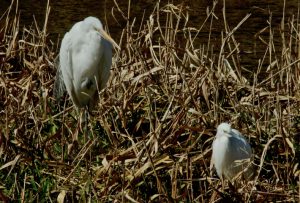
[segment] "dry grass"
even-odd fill
[[[299,83],[300,79],[299,64],[300,34],[297,16],[287,22],[283,21],[280,33],[282,37],[282,46],[277,50],[273,43],[273,29],[271,25],[262,32],[270,32],[269,39],[265,39],[267,48],[259,63],[251,75],[241,68],[239,56],[239,44],[235,39],[235,32],[249,16],[245,17],[233,30],[228,27],[224,13],[225,31],[220,38],[221,48],[216,55],[209,42],[203,46],[196,42],[203,25],[197,28],[188,26],[188,10],[183,6],[157,4],[156,8],[151,16],[145,16],[140,27],[130,20],[119,39],[122,49],[114,54],[111,78],[107,87],[100,95],[100,104],[96,109],[89,125],[89,140],[85,140],[77,125],[78,116],[68,97],[59,103],[53,99],[53,86],[55,73],[54,58],[57,54],[58,45],[47,38],[47,9],[44,29],[38,28],[35,23],[29,28],[20,28],[18,11],[14,6],[1,18],[5,24],[0,33],[0,200],[18,200],[22,202],[61,201],[138,202],[169,202],[260,201],[300,201],[300,145],[299,130],[300,114]],[[259,170],[254,182],[242,185],[238,188],[226,187],[223,193],[217,174],[210,175],[211,147],[217,124],[227,120],[249,138]],[[214,24],[213,7],[203,24]]]

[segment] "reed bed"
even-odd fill
[[[228,25],[224,11],[224,32],[220,37],[221,46],[219,50],[212,50],[209,37],[204,45],[197,41],[204,25],[213,24],[215,20],[214,7],[208,10],[207,17],[199,27],[189,27],[189,10],[182,5],[166,4],[157,4],[151,16],[144,16],[141,25],[136,25],[134,18],[130,18],[121,35],[117,40],[123,49],[115,51],[110,79],[108,85],[100,94],[100,101],[88,124],[88,141],[78,126],[78,115],[67,94],[61,101],[56,101],[53,96],[53,87],[56,70],[54,61],[58,51],[59,44],[48,39],[47,22],[50,8],[46,8],[44,28],[40,29],[34,21],[31,27],[20,27],[17,5],[12,5],[2,18],[4,25],[0,31],[0,188],[0,201],[38,202],[43,201],[73,202],[77,201],[120,202],[225,202],[300,201],[300,140],[299,57],[300,33],[298,25],[299,16],[289,20],[283,18],[280,33],[282,37],[281,46],[277,51],[273,43],[273,26],[268,27],[262,32],[270,32],[264,55],[250,73],[242,69],[239,53],[239,43],[235,39],[235,31],[248,20],[249,14],[237,25]],[[220,181],[210,168],[211,148],[218,124],[227,120],[248,138],[252,146],[258,171],[254,181],[232,187],[227,186],[222,191]]]

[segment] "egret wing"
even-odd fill
[[[231,163],[229,167],[226,170],[226,175],[231,178],[235,177],[236,175],[242,171],[247,170],[245,171],[247,172],[243,173],[243,177],[248,180],[252,177],[253,177],[253,170],[251,162],[252,156],[252,150],[250,145],[244,137],[237,131],[238,132],[232,132],[234,133],[230,138],[230,142],[229,140],[230,145],[229,149],[230,149],[229,155],[230,159],[229,163]]]
[[[72,64],[73,66],[72,59],[72,53],[71,49],[72,45],[71,37],[69,33],[66,33],[62,41],[60,50],[59,59],[60,65],[60,69],[65,86],[74,104],[78,106],[79,103],[78,103],[76,95],[74,91],[74,87],[73,80],[74,80],[73,75],[73,71]]]
[[[62,74],[59,61],[59,56],[57,56],[54,61],[54,67],[56,67],[57,71],[56,70],[56,75],[54,85],[53,93],[56,100],[60,100],[60,99],[66,91],[66,88],[64,83]]]
[[[103,49],[103,55],[100,62],[101,64],[100,70],[100,77],[99,86],[100,84],[99,90],[103,89],[105,86],[108,80],[110,75],[110,71],[112,63],[112,44],[108,41],[104,39],[101,40],[101,41]]]
[[[250,146],[244,138],[235,136],[231,136],[230,138],[229,136],[229,142],[230,156],[232,160],[236,160],[247,159],[251,157],[252,151],[251,153],[251,148]]]
[[[232,147],[239,153],[236,153],[236,158],[239,159],[245,159],[250,158],[252,154],[252,150],[250,145],[247,141],[245,137],[238,131],[234,129],[231,131],[234,133],[230,134],[233,136],[231,137],[233,146]]]
[[[227,152],[228,140],[227,136],[220,136],[222,137],[217,137],[213,142],[213,146],[212,161],[216,169],[218,176],[221,177],[223,173],[223,169],[225,165],[226,167],[227,157]]]

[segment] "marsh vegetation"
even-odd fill
[[[53,62],[58,52],[59,42],[53,42],[48,38],[47,25],[50,8],[46,8],[44,26],[40,27],[35,23],[30,27],[20,27],[18,8],[14,3],[1,18],[0,49],[0,199],[24,202],[59,201],[142,202],[208,202],[232,200],[237,202],[246,201],[300,201],[300,138],[299,131],[300,123],[299,70],[300,43],[299,12],[291,18],[285,18],[284,10],[280,27],[273,27],[271,23],[262,30],[265,49],[253,69],[245,68],[241,59],[240,42],[236,40],[236,33],[247,21],[251,14],[247,15],[238,23],[233,25],[226,20],[226,8],[217,18],[224,22],[223,32],[219,34],[220,47],[216,50],[207,37],[205,45],[199,39],[204,25],[210,27],[216,22],[215,3],[208,9],[206,18],[196,27],[189,24],[189,9],[183,5],[157,3],[152,13],[143,16],[140,25],[135,24],[134,18],[127,18],[127,23],[117,40],[122,50],[115,50],[111,72],[111,76],[106,88],[99,93],[99,104],[95,109],[88,126],[88,141],[78,127],[78,115],[68,96],[57,102],[53,96],[53,86],[56,70]],[[236,188],[225,187],[225,191],[221,191],[220,182],[215,172],[210,176],[211,148],[218,124],[227,121],[247,137],[255,154],[254,162],[259,169],[254,181]],[[274,46],[274,32],[280,36],[280,46]]]

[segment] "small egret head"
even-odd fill
[[[217,137],[219,137],[225,134],[227,134],[231,133],[232,129],[230,124],[226,123],[221,123],[217,128]]]

